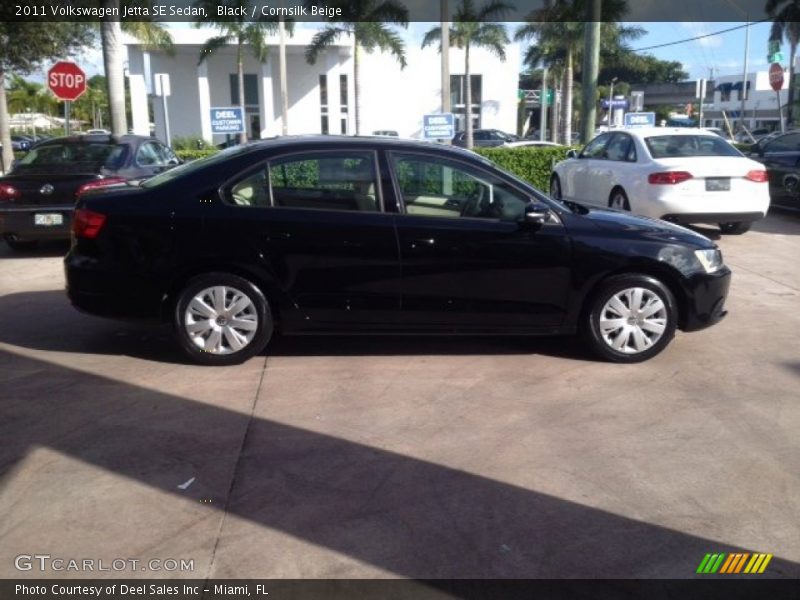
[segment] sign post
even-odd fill
[[[70,124],[71,102],[80,97],[86,90],[86,76],[84,72],[77,64],[67,61],[59,61],[52,66],[48,71],[47,78],[48,87],[59,100],[65,101],[65,133],[69,136],[71,128]]]
[[[769,80],[771,88],[776,92],[778,115],[781,128],[781,133],[785,131],[784,121],[783,120],[780,99],[780,90],[782,89],[784,82],[783,68],[779,63],[775,62],[770,65],[769,72]]]
[[[454,123],[454,117],[452,113],[444,113],[442,114],[429,114],[423,116],[423,135],[425,140],[444,139],[450,140],[455,136]]]

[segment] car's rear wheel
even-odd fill
[[[630,211],[630,206],[628,198],[625,192],[622,188],[616,187],[611,193],[609,199],[609,207],[618,210]]]
[[[555,174],[551,177],[550,184],[550,196],[557,200],[562,200],[562,191],[559,177]]]
[[[261,291],[251,282],[235,275],[224,273],[210,273],[193,278],[186,284],[178,297],[174,315],[174,327],[181,347],[191,360],[201,364],[218,366],[237,364],[255,355],[265,347],[272,335],[274,324],[269,305]]]
[[[745,233],[751,229],[752,223],[750,222],[727,222],[725,223],[719,223],[720,232],[724,234],[740,235]]]
[[[660,353],[669,343],[674,336],[677,323],[677,310],[674,296],[665,285],[653,277],[637,274],[628,274],[611,278],[604,283],[598,293],[594,295],[584,322],[584,332],[593,350],[606,360],[623,363],[632,363],[644,361]]]

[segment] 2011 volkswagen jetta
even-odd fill
[[[263,351],[273,333],[479,334],[582,334],[595,351],[612,362],[638,362],[656,355],[671,341],[677,328],[691,332],[721,320],[731,275],[717,247],[707,238],[679,226],[619,212],[557,201],[471,152],[427,143],[380,138],[311,137],[278,138],[231,148],[211,157],[181,166],[137,185],[86,194],[77,204],[73,222],[73,244],[65,260],[68,297],[82,311],[110,317],[159,317],[173,322],[178,343],[193,361],[211,365],[234,364]]]

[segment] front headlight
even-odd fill
[[[695,250],[694,254],[707,273],[713,273],[722,267],[723,263],[722,255],[720,250],[716,248],[710,248],[712,249]]]

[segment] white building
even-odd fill
[[[744,113],[745,125],[750,129],[767,128],[772,130],[780,129],[780,119],[778,109],[778,101],[783,109],[783,117],[785,118],[785,106],[788,96],[788,71],[784,76],[783,88],[777,93],[770,87],[768,71],[760,71],[747,74],[748,93],[744,105]],[[705,126],[725,127],[723,111],[734,127],[738,124],[742,107],[742,74],[736,75],[721,76],[716,79],[712,106],[705,108],[703,121]]]
[[[177,30],[173,32],[175,51],[173,56],[143,49],[138,42],[128,38],[128,68],[134,133],[149,134],[151,121],[155,123],[155,134],[163,138],[165,131],[161,99],[151,96],[153,74],[169,73],[171,91],[167,108],[172,136],[195,136],[212,141],[210,108],[238,106],[236,75],[236,46],[227,46],[198,64],[202,43],[214,34],[212,30]],[[407,45],[407,66],[403,71],[391,55],[378,52],[360,54],[361,134],[368,134],[376,130],[395,130],[403,137],[421,137],[423,115],[439,112],[441,82],[439,53],[437,48],[421,49]],[[314,33],[310,30],[297,30],[292,38],[287,36],[288,134],[322,133],[355,134],[352,38],[343,36],[311,65],[306,62],[304,52]],[[520,59],[518,45],[510,45],[505,63],[481,49],[471,49],[470,58],[473,87],[474,126],[516,132],[517,94]],[[245,85],[246,125],[250,139],[281,134],[282,130],[277,36],[268,40],[270,50],[267,62],[260,63],[245,49]],[[463,97],[464,52],[451,48],[450,61],[453,111],[462,130],[464,110]],[[224,141],[226,136],[213,135],[213,143]]]

